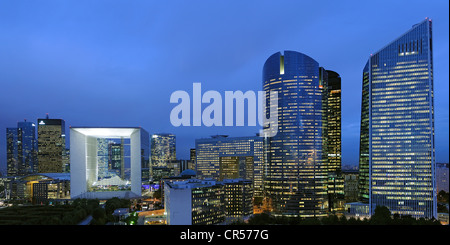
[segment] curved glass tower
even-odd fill
[[[272,203],[272,207],[275,214],[291,216],[314,217],[326,215],[327,209],[327,144],[326,140],[327,122],[327,72],[319,66],[318,62],[306,55],[293,51],[285,51],[283,55],[279,52],[272,55],[266,60],[263,70],[263,88],[266,93],[266,103],[270,104],[269,91],[278,91],[278,131],[276,135],[266,139],[266,154],[264,174],[264,189],[265,195]],[[269,110],[265,115],[268,117]]]
[[[391,212],[416,217],[437,217],[436,208],[434,127],[432,36],[432,21],[427,19],[415,25],[404,34],[377,52],[371,55],[363,71],[363,83],[360,152],[360,186],[362,199],[369,202],[372,213],[375,206],[387,206]]]

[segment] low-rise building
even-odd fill
[[[164,186],[164,200],[167,219],[167,224],[172,225],[206,225],[230,223],[234,221],[243,221],[253,214],[253,207],[252,203],[253,193],[251,180],[237,179],[228,179],[221,181],[209,180],[201,180],[192,178],[183,180],[179,179],[170,180],[166,180]]]
[[[6,192],[9,193],[8,199],[16,200],[20,200],[24,202],[30,202],[36,204],[41,204],[58,201],[62,201],[70,199],[70,173],[36,173],[38,174],[33,174],[14,179],[7,183],[6,188]]]
[[[443,225],[449,225],[449,213],[438,213],[438,219],[441,223]]]
[[[362,219],[366,218],[369,219],[371,215],[370,214],[370,208],[369,204],[358,202],[354,202],[352,203],[346,203],[345,206],[345,212],[344,214],[346,218],[351,218]]]
[[[166,181],[164,186],[165,199],[166,219],[168,225],[210,225],[224,222],[225,216],[223,201],[223,186],[212,180],[206,180],[190,179],[185,181]]]

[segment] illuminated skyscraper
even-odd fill
[[[341,79],[338,73],[333,71],[327,70],[328,78],[328,110],[327,114],[328,120],[328,147],[329,171],[335,172],[341,170]]]
[[[264,188],[265,194],[272,202],[275,213],[292,216],[311,217],[325,216],[328,212],[327,181],[328,176],[327,115],[328,92],[327,87],[327,72],[319,66],[318,62],[308,56],[298,52],[290,51],[285,51],[284,54],[275,53],[266,60],[263,70],[263,88],[266,93],[266,102],[271,100],[269,91],[278,91],[278,131],[276,135],[267,139],[267,159],[264,169]]]
[[[190,162],[191,166],[188,166],[189,169],[193,169],[195,168],[196,156],[196,152],[195,148],[191,148],[193,149],[190,149]]]
[[[18,143],[18,129],[16,128],[7,128],[6,130],[7,156],[7,175],[10,176],[14,176],[18,175],[19,169],[19,164]]]
[[[147,184],[149,181],[151,176],[150,155],[150,136],[148,132],[142,128],[141,129],[141,176],[141,180],[143,184]]]
[[[123,140],[122,138],[120,143],[110,142],[108,145],[108,170],[114,173],[122,178],[124,178],[124,153]]]
[[[23,121],[25,122],[18,122],[17,128],[7,128],[7,174],[11,176],[17,175],[21,176],[37,172],[37,154],[36,127],[34,123],[29,122]]]
[[[168,163],[172,161],[176,160],[176,136],[172,134],[153,134],[151,140],[151,167],[167,167]]]
[[[38,172],[41,173],[60,173],[64,172],[64,166],[63,166],[65,151],[66,151],[65,142],[65,121],[61,119],[49,119],[47,115],[47,119],[38,119],[38,163],[39,161]]]
[[[331,70],[327,70],[328,79],[327,110],[327,134],[328,156],[328,188],[329,210],[334,213],[343,211],[345,199],[344,194],[344,177],[341,171],[341,96],[341,78],[339,74]]]
[[[371,55],[363,71],[363,84],[361,122],[360,169],[360,180],[361,196],[363,200],[367,201],[372,213],[377,205],[388,207],[392,213],[417,217],[437,218],[436,207],[434,124],[433,85],[432,29],[432,21],[427,19],[415,25],[404,34],[377,52]]]
[[[367,203],[369,202],[369,152],[369,62],[367,62],[363,70],[362,93],[361,112],[360,129],[359,164],[359,181],[358,188],[360,193],[359,198],[362,202]]]
[[[235,179],[239,178],[252,181],[255,197],[262,197],[262,192],[263,158],[264,154],[263,149],[263,138],[258,136],[240,137],[229,137],[225,135],[218,135],[210,138],[198,139],[195,142],[196,146],[195,150],[196,156],[196,170],[198,178],[210,178],[221,181],[227,179]]]

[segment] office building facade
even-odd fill
[[[178,180],[174,181],[164,181],[164,206],[167,214],[166,219],[168,225],[210,225],[222,223],[225,221],[225,211],[223,199],[223,185],[219,184],[213,180],[208,180],[191,179],[182,181]]]
[[[346,203],[354,202],[358,202],[360,200],[359,197],[359,191],[358,187],[359,179],[359,172],[356,170],[343,170],[342,173],[344,181],[344,199]]]
[[[418,24],[377,52],[372,54],[366,64],[363,71],[363,85],[361,118],[360,163],[360,186],[362,200],[369,204],[371,214],[378,205],[389,207],[391,212],[416,217],[436,218],[435,149],[434,144],[433,66],[432,27],[432,21],[427,19]]]
[[[341,154],[342,150],[341,143],[341,78],[339,74],[331,70],[327,70],[328,80],[327,110],[328,142],[327,140],[328,148],[328,160],[329,164],[328,166],[329,172],[337,172],[341,171]]]
[[[196,154],[196,152],[195,148],[191,148],[190,151],[190,161],[194,162],[195,165]]]
[[[226,179],[221,182],[223,185],[224,204],[226,219],[226,223],[238,222],[242,222],[249,218],[253,213],[253,206],[252,202],[253,196],[253,184],[250,180],[236,179]]]
[[[31,122],[27,122],[26,120],[23,122],[18,122],[17,128],[6,128],[7,156],[7,172],[8,176],[23,176],[37,172],[38,165],[37,158],[37,151],[36,128],[35,124]]]
[[[140,127],[140,131],[141,143],[140,141],[141,149],[140,155],[141,157],[141,181],[143,184],[147,184],[150,182],[151,178],[151,169],[150,148],[150,143],[151,145],[150,139],[150,135],[145,129],[141,128]]]
[[[265,196],[271,199],[275,214],[302,217],[316,217],[325,216],[328,211],[328,195],[327,191],[328,177],[327,115],[328,93],[327,86],[328,78],[326,70],[319,66],[319,63],[310,57],[301,53],[293,51],[284,51],[284,55],[279,52],[272,55],[266,60],[263,70],[263,89],[266,93],[266,103],[271,100],[269,91],[278,91],[278,108],[273,108],[278,110],[278,131],[276,135],[267,139],[266,156],[264,168],[264,188]]]
[[[37,119],[38,129],[38,173],[60,173],[64,172],[64,159],[66,149],[65,144],[65,121],[61,119],[49,119],[48,116],[44,119]]]
[[[262,197],[263,181],[263,167],[264,159],[263,138],[258,136],[240,137],[229,137],[225,135],[217,135],[210,138],[198,139],[195,142],[196,146],[195,150],[196,156],[196,170],[198,178],[211,178],[218,181],[226,179],[233,179],[238,178],[252,180],[255,197]]]
[[[24,176],[8,181],[5,186],[7,194],[8,193],[7,199],[18,200],[35,204],[46,204],[51,202],[54,203],[61,201],[67,201],[70,197],[70,174],[66,173],[43,173],[45,174],[35,173]]]
[[[179,179],[166,179],[164,182],[164,206],[167,214],[166,218],[168,225],[207,225],[231,223],[237,221],[243,221],[253,214],[252,198],[253,194],[251,181],[240,179],[227,179],[222,181],[208,180],[202,180],[194,178],[185,178],[181,176]]]
[[[328,78],[327,87],[327,130],[328,174],[328,186],[327,188],[329,205],[329,211],[332,213],[339,213],[343,211],[345,202],[344,191],[344,177],[341,171],[342,167],[341,160],[342,159],[341,155],[342,151],[341,142],[341,78],[338,73],[330,70],[326,70]]]
[[[176,136],[172,134],[153,134],[151,138],[151,167],[167,167],[169,161],[176,160]]]

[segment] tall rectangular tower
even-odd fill
[[[327,188],[328,192],[329,210],[334,213],[337,212],[342,212],[344,209],[344,204],[345,200],[344,195],[344,177],[341,171],[341,165],[342,167],[341,158],[342,147],[341,140],[341,78],[339,74],[330,70],[326,70],[328,77],[327,90],[327,136],[328,170],[328,186]]]
[[[18,175],[19,164],[18,143],[17,145],[18,139],[18,132],[17,128],[8,128],[6,129],[7,151],[7,175],[10,176],[14,176]]]
[[[36,127],[34,123],[25,121],[23,122],[18,122],[17,128],[7,128],[7,171],[8,175],[19,175],[21,176],[37,172],[37,154]]]
[[[38,119],[38,163],[39,161],[38,172],[41,173],[62,173],[64,170],[63,162],[66,149],[65,146],[65,121],[61,119],[49,119],[48,117],[44,119]]]
[[[151,138],[151,167],[167,167],[167,164],[171,161],[176,161],[176,136],[172,134],[168,134],[164,133],[165,134],[153,134]]]
[[[372,214],[376,206],[387,206],[391,212],[416,217],[437,218],[436,207],[434,124],[433,85],[432,24],[431,20],[427,19],[415,25],[408,31],[379,51],[371,55],[363,71],[363,89],[361,125],[360,178],[361,195],[370,205]]]
[[[327,114],[328,124],[327,122],[328,131],[327,129],[328,137],[328,151],[329,171],[335,172],[341,170],[341,153],[342,149],[341,144],[341,78],[339,74],[333,71],[327,70],[328,78]]]
[[[264,167],[264,193],[273,207],[275,214],[302,217],[315,217],[326,216],[328,211],[328,135],[328,113],[327,109],[328,101],[328,73],[312,58],[302,53],[294,51],[284,51],[284,55],[278,52],[270,56],[266,61],[263,68],[263,89],[266,93],[266,102],[271,101],[269,92],[278,92],[277,107],[270,105],[270,110],[278,110],[277,134],[266,139],[266,155]]]

